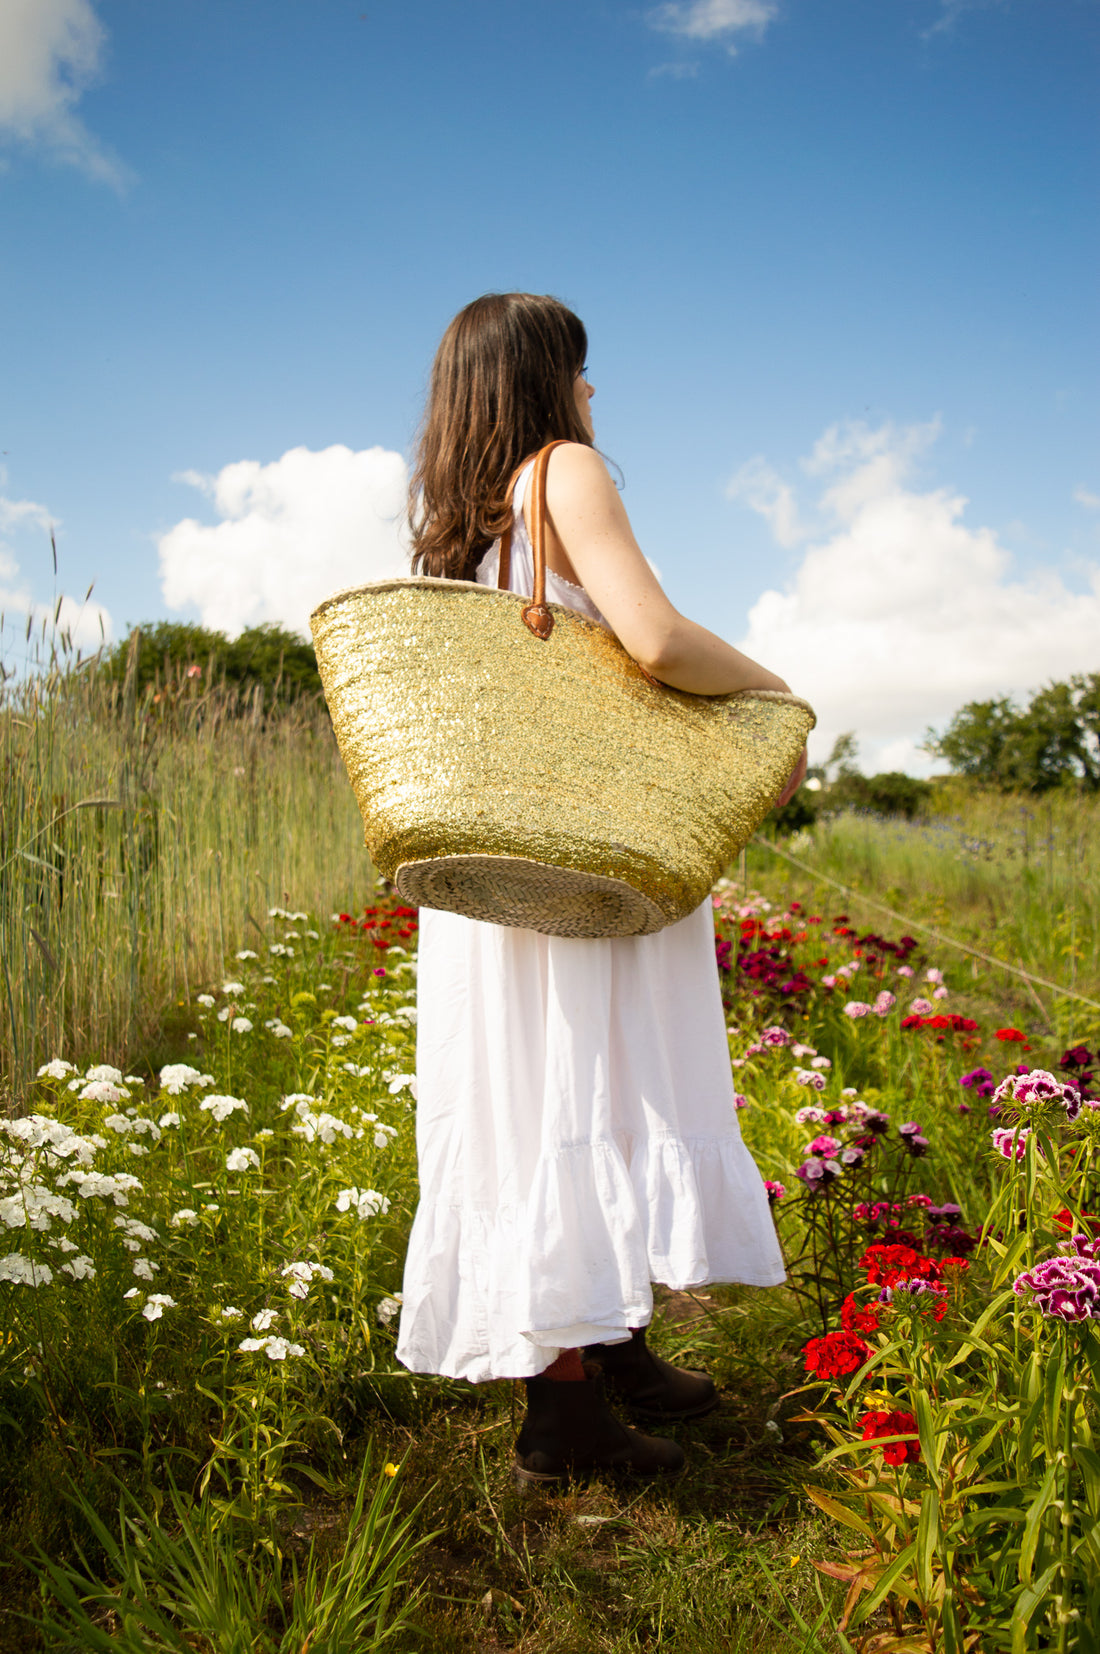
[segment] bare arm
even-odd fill
[[[705,695],[723,694],[754,687],[790,692],[785,681],[677,611],[669,601],[636,542],[619,495],[598,453],[578,443],[554,449],[547,473],[547,554],[550,568],[581,583],[629,653],[655,677],[674,688]]]

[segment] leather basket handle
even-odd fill
[[[545,549],[545,508],[546,476],[550,453],[567,439],[557,439],[540,449],[535,457],[532,481],[531,526],[531,540],[534,570],[534,584],[531,602],[523,607],[521,614],[524,623],[535,636],[544,641],[550,637],[554,624],[554,618],[545,601],[546,572]],[[512,529],[511,523],[502,537],[498,573],[498,588],[507,590],[510,572]]]

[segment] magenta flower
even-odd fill
[[[853,1019],[861,1018],[871,1013],[873,1008],[865,1002],[853,1001],[847,1003],[844,1007],[844,1014]]]
[[[884,989],[877,995],[872,1008],[875,1014],[881,1017],[886,1016],[894,1007],[896,1003],[896,996]]]
[[[778,1047],[784,1047],[790,1045],[793,1037],[779,1025],[772,1025],[763,1030],[760,1037],[763,1046]]]
[[[1016,1278],[1012,1289],[1020,1297],[1030,1294],[1034,1305],[1046,1317],[1068,1323],[1100,1318],[1100,1265],[1096,1260],[1096,1243],[1081,1235],[1062,1245],[1075,1248],[1071,1255],[1049,1258]]]
[[[787,1192],[786,1188],[783,1184],[769,1180],[765,1180],[765,1187],[768,1197],[770,1206],[775,1204],[784,1198]]]
[[[1030,1133],[1030,1128],[1020,1127],[1014,1129],[1002,1128],[995,1128],[991,1134],[994,1150],[1005,1158],[1018,1161],[1023,1158],[1025,1150],[1025,1142]]]
[[[815,1071],[798,1068],[794,1068],[793,1078],[797,1084],[807,1087],[822,1093],[826,1088],[826,1080],[822,1075]]]
[[[736,1110],[740,1110],[749,1106],[749,1100],[742,1094],[734,1092],[734,1106]]]
[[[1058,1103],[1065,1111],[1067,1120],[1071,1121],[1077,1118],[1081,1105],[1080,1093],[1075,1086],[1060,1081],[1048,1071],[1036,1069],[1010,1076],[999,1085],[993,1094],[994,1104],[1014,1103],[1021,1106],[1038,1105],[1048,1102]]]
[[[808,1146],[806,1153],[823,1158],[830,1158],[836,1155],[841,1146],[836,1139],[827,1135],[819,1135]]]

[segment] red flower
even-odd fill
[[[841,1314],[842,1327],[847,1331],[856,1333],[877,1331],[879,1327],[878,1307],[872,1302],[861,1309],[856,1300],[854,1294],[849,1294],[842,1305]]]
[[[865,1412],[860,1420],[862,1440],[867,1441],[894,1436],[906,1436],[907,1440],[891,1442],[882,1449],[885,1462],[892,1465],[918,1462],[921,1450],[916,1435],[916,1421],[913,1414],[905,1411],[872,1411]]]
[[[1027,1039],[1026,1034],[1015,1028],[1003,1028],[995,1031],[995,1038],[1004,1042],[1015,1042],[1026,1043]]]
[[[872,1354],[871,1348],[851,1331],[840,1331],[810,1340],[804,1353],[805,1369],[824,1379],[845,1375],[857,1371]]]
[[[1077,1221],[1068,1208],[1063,1208],[1053,1214],[1053,1221],[1062,1231],[1069,1232],[1074,1229]],[[1095,1214],[1084,1213],[1081,1219],[1082,1224],[1094,1235],[1100,1234],[1100,1218]]]
[[[388,949],[390,945],[389,941],[381,938],[374,937],[372,940],[373,945],[378,949],[383,950]]]
[[[916,1278],[939,1280],[940,1268],[936,1262],[923,1256],[908,1245],[875,1243],[869,1247],[860,1260],[860,1266],[866,1270],[868,1283],[883,1286],[892,1286],[900,1282]]]

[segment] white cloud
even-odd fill
[[[247,626],[274,621],[309,637],[309,611],[335,590],[409,571],[402,540],[407,472],[402,455],[376,447],[358,452],[337,444],[322,451],[294,448],[267,466],[251,460],[227,465],[214,478],[187,471],[178,478],[208,494],[222,520],[211,526],[188,517],[158,539],[164,601],[174,610],[197,606],[203,624],[235,636]]]
[[[699,41],[723,41],[733,52],[735,36],[746,32],[759,39],[778,11],[778,0],[669,0],[648,13],[648,19],[652,26],[660,31]]]
[[[31,500],[15,500],[0,496],[0,617],[0,656],[10,655],[13,642],[33,664],[34,643],[23,649],[29,619],[32,638],[44,628],[47,638],[57,633],[66,635],[81,653],[92,652],[114,636],[112,619],[105,607],[86,598],[82,603],[62,593],[48,603],[33,599],[27,579],[21,575],[20,556],[40,560],[48,547],[50,532],[58,525],[46,507]],[[7,479],[0,473],[0,485]]]
[[[1096,510],[1100,509],[1100,496],[1081,486],[1075,489],[1073,497],[1075,502],[1083,506],[1087,509]]]
[[[98,74],[105,33],[89,0],[2,0],[0,7],[0,136],[43,147],[57,161],[76,166],[93,178],[119,188],[130,180],[129,170],[110,156],[73,111],[83,92]]]
[[[966,497],[948,488],[921,489],[912,482],[914,463],[935,441],[938,425],[872,428],[858,423],[833,426],[818,440],[802,468],[823,485],[815,504],[816,527],[787,589],[765,591],[750,611],[748,632],[738,646],[783,675],[817,710],[820,725],[812,738],[814,756],[822,758],[840,731],[857,731],[864,768],[929,769],[929,760],[915,751],[928,724],[941,726],[966,701],[1038,688],[1045,680],[1100,667],[1100,565],[1086,564],[1087,591],[1070,591],[1058,570],[1014,575],[1011,556],[992,529],[965,523]],[[735,494],[771,522],[777,540],[798,506],[777,491],[787,485],[759,461],[766,477],[756,496],[742,484]]]
[[[765,518],[777,543],[785,547],[795,546],[805,535],[805,530],[800,520],[794,491],[761,456],[756,456],[740,467],[727,486],[727,497],[741,500]]]

